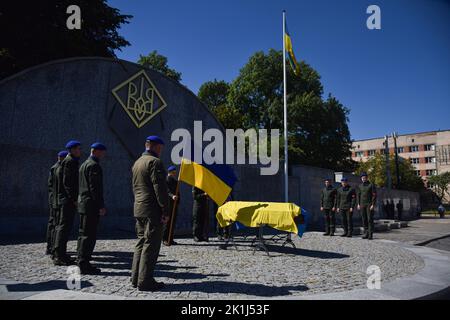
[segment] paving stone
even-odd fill
[[[81,292],[97,293],[135,298],[154,299],[242,299],[299,296],[348,290],[358,288],[365,288],[367,278],[366,269],[371,265],[378,265],[381,269],[384,281],[390,281],[399,277],[416,273],[424,266],[422,259],[413,253],[391,243],[364,240],[359,237],[348,238],[334,237],[325,237],[319,232],[307,232],[302,239],[293,238],[296,248],[284,248],[278,243],[268,242],[270,257],[260,250],[254,253],[249,241],[245,241],[239,237],[235,238],[239,251],[231,247],[226,250],[218,250],[219,241],[213,239],[208,243],[194,243],[192,239],[177,239],[178,245],[162,248],[155,273],[156,280],[166,282],[166,287],[161,292],[151,293],[141,293],[132,287],[129,281],[132,255],[135,239],[105,240],[98,240],[92,262],[101,268],[103,273],[99,275],[82,276]],[[54,266],[48,256],[43,255],[45,243],[32,243],[28,244],[0,246],[0,275],[4,278],[26,283],[29,290],[36,289],[35,291],[66,289],[67,268]],[[69,252],[74,254],[76,247],[76,241],[70,241],[68,245]]]

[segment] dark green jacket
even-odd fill
[[[80,166],[79,173],[79,187],[78,208],[78,212],[82,214],[98,214],[100,209],[104,208],[103,187],[103,178],[102,169],[97,159],[91,156]]]
[[[355,190],[348,185],[346,187],[342,187],[338,188],[337,193],[335,205],[336,208],[343,209],[343,210],[347,209],[354,208],[356,201],[356,195]]]
[[[174,177],[170,175],[168,175],[166,179],[167,183],[169,199],[172,199],[173,196],[176,195],[177,189],[176,191],[177,187],[178,180]],[[179,193],[178,196],[179,198]]]
[[[134,217],[152,217],[164,215],[169,215],[168,208],[168,194],[166,178],[167,173],[161,160],[157,157],[149,152],[145,151],[142,155],[134,164],[132,168],[132,184],[135,201],[134,202]]]
[[[375,205],[377,196],[376,189],[375,185],[368,181],[360,184],[357,189],[357,204],[361,206],[366,206]]]
[[[208,197],[204,195],[205,193],[204,191],[196,187],[194,187],[193,186],[192,191],[194,202],[194,206],[193,211],[194,209],[194,214],[203,210],[206,210],[207,208],[207,203]]]
[[[207,198],[208,197],[204,195],[205,193],[204,191],[196,187],[194,187],[193,186],[192,191],[193,197],[195,202],[196,201],[206,202]]]
[[[60,161],[57,161],[50,169],[49,173],[48,182],[48,194],[49,198],[48,199],[50,208],[57,209],[59,204],[57,194],[56,185],[57,187],[56,172],[57,169],[60,165]]]
[[[336,189],[332,186],[330,184],[330,186],[323,188],[321,192],[321,199],[320,206],[324,208],[325,209],[331,209],[334,207],[336,194]]]
[[[74,158],[69,154],[61,163],[61,165],[57,168],[56,172],[57,180],[57,187],[58,199],[60,206],[68,203],[76,203],[78,199],[79,182],[78,181],[79,169],[78,171],[79,163],[78,159]]]
[[[179,195],[179,191],[177,195],[177,185],[178,181],[174,176],[168,175],[166,179],[168,190],[169,211],[169,214],[172,214],[173,207],[175,203],[175,201],[171,198],[175,195],[179,196],[178,197],[177,203],[179,203],[180,199]]]

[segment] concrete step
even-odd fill
[[[359,227],[354,227],[354,229],[352,235],[361,235],[363,232],[363,228]],[[344,232],[343,228],[338,227],[337,229],[336,227],[336,232],[334,232],[338,235],[343,234]]]
[[[401,226],[400,222],[391,222],[393,223],[389,223],[389,228],[392,229],[400,229],[401,227]]]
[[[408,227],[408,222],[406,221],[400,221],[400,224],[401,228]]]
[[[374,226],[374,231],[377,232],[385,232],[390,231],[391,228],[390,227],[391,224],[381,223],[375,223]]]

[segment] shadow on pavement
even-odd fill
[[[178,291],[183,292],[187,291],[192,292],[215,293],[228,293],[252,295],[264,297],[279,296],[284,296],[291,295],[291,291],[306,291],[310,289],[304,285],[276,287],[258,284],[235,282],[218,281],[206,281],[208,282],[169,284],[161,291]]]
[[[5,286],[9,292],[23,292],[42,291],[46,291],[62,289],[68,289],[66,280],[49,280],[51,281],[42,282],[31,284],[24,283],[14,284],[9,284]],[[81,281],[81,288],[90,287],[93,285],[88,281]]]
[[[288,247],[288,246],[283,247],[280,245],[272,245],[268,244],[267,247],[270,253],[274,253],[289,254],[298,255],[315,258],[324,259],[337,259],[348,258],[351,256],[335,252],[323,251],[305,249]]]

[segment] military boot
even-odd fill
[[[369,235],[367,231],[366,231],[362,237],[362,239],[368,239]]]

